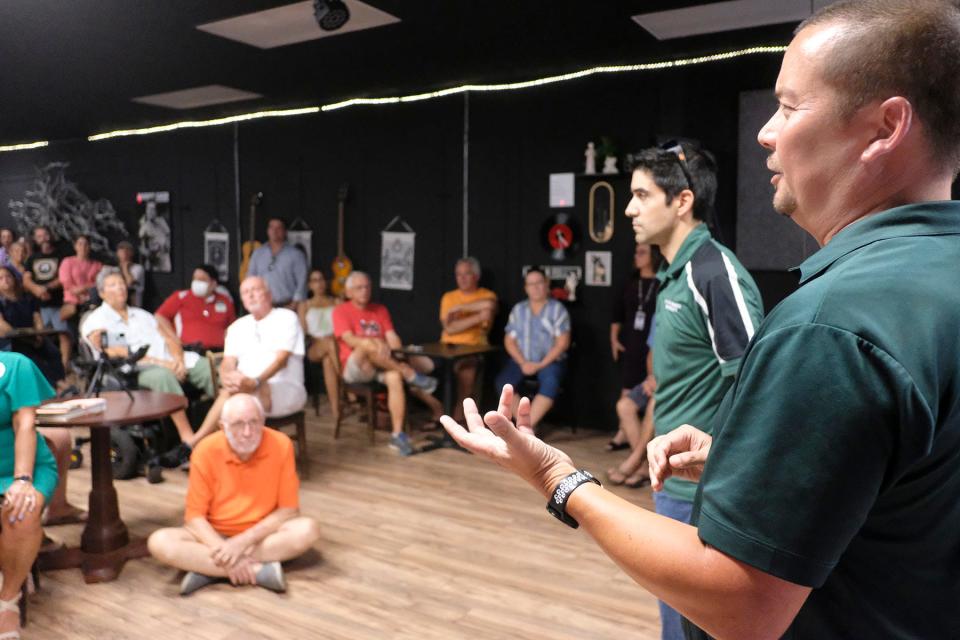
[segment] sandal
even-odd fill
[[[20,611],[19,602],[22,594],[18,593],[16,597],[10,600],[0,600],[0,613],[7,612],[16,612],[19,617]],[[20,640],[21,636],[20,629],[0,633],[0,640]]]
[[[615,452],[630,448],[629,442],[617,442],[612,439],[605,445],[604,450],[607,452]]]
[[[623,485],[627,479],[627,475],[620,471],[619,468],[614,467],[607,469],[606,473],[607,483],[614,486]]]
[[[647,474],[637,473],[632,476],[624,480],[623,485],[628,488],[634,489],[643,487],[645,485],[650,483],[650,478]]]

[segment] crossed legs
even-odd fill
[[[3,583],[0,589],[0,600],[11,601],[17,597],[36,557],[41,543],[42,533],[40,518],[43,505],[42,495],[33,511],[25,514],[24,519],[13,524],[10,523],[11,509],[5,505],[0,512],[2,519],[2,530],[0,530],[0,570],[3,576]],[[19,611],[13,610],[0,613],[0,633],[19,630]]]
[[[155,531],[148,539],[148,548],[152,556],[163,563],[184,571],[190,571],[213,577],[227,577],[226,569],[216,564],[211,557],[211,549],[197,539],[185,527],[171,527]],[[283,562],[300,556],[315,544],[320,536],[319,526],[314,519],[306,516],[298,516],[283,523],[277,531],[269,535],[254,547],[252,557],[258,565],[253,570],[259,570],[259,564],[276,561]]]

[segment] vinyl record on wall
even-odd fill
[[[541,228],[541,243],[543,247],[550,255],[551,259],[558,261],[564,260],[578,249],[580,238],[580,232],[579,225],[574,217],[570,213],[561,212],[547,218]]]

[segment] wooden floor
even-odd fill
[[[387,434],[378,431],[377,446],[369,446],[364,426],[349,418],[339,441],[332,440],[332,428],[323,408],[321,419],[308,414],[312,477],[301,486],[301,511],[319,520],[324,533],[315,553],[287,567],[288,592],[281,596],[253,587],[212,586],[184,598],[178,596],[178,573],[150,559],[131,561],[113,583],[85,585],[78,570],[43,573],[40,591],[30,597],[30,620],[23,637],[61,639],[196,638],[237,640],[259,638],[369,638],[652,639],[660,636],[655,599],[624,576],[584,533],[564,527],[545,512],[542,500],[530,487],[492,465],[458,451],[442,450],[403,459],[386,447]],[[150,486],[143,478],[116,482],[122,516],[133,534],[145,536],[157,528],[181,524],[187,474],[174,470],[165,472],[166,483]],[[624,456],[601,452],[606,436],[558,429],[546,439],[570,453],[578,464],[598,473]],[[89,464],[70,473],[69,494],[73,503],[84,506],[89,488]],[[646,509],[652,506],[649,487],[639,490],[613,489]],[[76,525],[47,529],[54,538],[77,544],[81,527]]]

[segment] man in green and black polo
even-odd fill
[[[632,198],[625,212],[633,222],[637,243],[658,244],[665,260],[657,276],[660,281],[653,337],[653,371],[657,384],[654,412],[655,433],[660,436],[686,423],[708,425],[735,376],[740,359],[762,318],[762,302],[754,281],[730,250],[713,240],[704,220],[712,208],[717,185],[715,163],[708,152],[679,145],[647,150],[638,155],[631,180]],[[669,478],[663,492],[654,495],[656,512],[689,524],[697,483],[679,478]],[[662,639],[667,640],[682,639],[680,615],[661,602]]]

